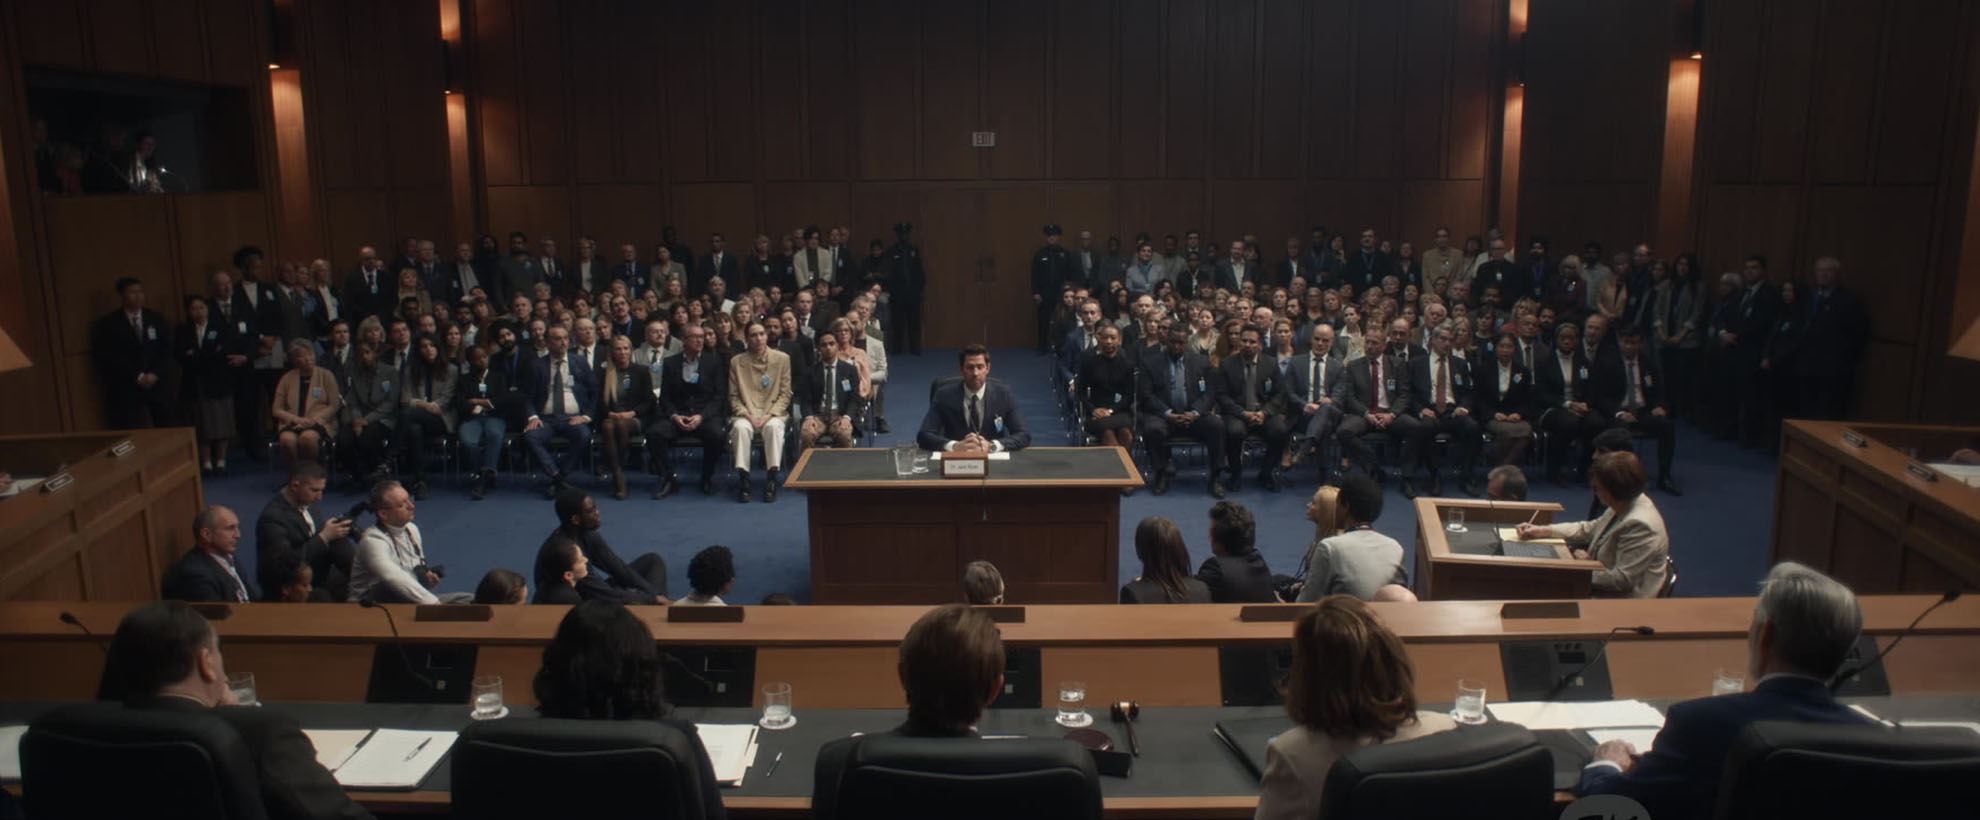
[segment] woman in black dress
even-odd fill
[[[1121,352],[1120,329],[1103,322],[1100,327],[1095,348],[1083,356],[1078,373],[1078,386],[1089,414],[1084,424],[1085,431],[1099,439],[1100,444],[1131,449],[1134,437],[1132,408],[1135,397],[1134,365]]]
[[[602,368],[599,382],[601,395],[599,404],[601,415],[598,428],[604,439],[602,447],[612,477],[614,498],[624,500],[628,495],[622,460],[631,436],[644,429],[646,417],[654,401],[651,371],[646,367],[634,366],[631,361],[632,348],[630,338],[614,336],[607,364]]]
[[[233,367],[246,362],[233,327],[225,322],[210,322],[209,305],[203,296],[195,294],[185,298],[187,320],[179,325],[177,336],[177,349],[183,375],[182,389],[191,408],[198,440],[202,475],[225,474],[227,446],[235,428]],[[243,442],[245,447],[257,446],[259,442]]]

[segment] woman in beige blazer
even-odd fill
[[[1367,604],[1347,594],[1326,597],[1295,623],[1292,668],[1286,686],[1286,708],[1296,726],[1269,741],[1255,817],[1259,820],[1304,820],[1317,816],[1327,774],[1337,760],[1356,749],[1370,744],[1401,741],[1455,728],[1455,721],[1447,715],[1416,710],[1412,669],[1400,639],[1376,618]]]
[[[1518,528],[1521,538],[1562,538],[1574,547],[1574,557],[1600,561],[1604,568],[1592,573],[1592,589],[1597,597],[1655,598],[1660,592],[1668,572],[1669,537],[1659,510],[1644,492],[1647,484],[1646,472],[1636,454],[1625,451],[1601,454],[1593,462],[1588,473],[1598,501],[1609,509],[1592,521],[1539,525],[1521,524]]]
[[[278,444],[291,468],[301,459],[313,460],[318,458],[332,422],[342,404],[336,377],[327,369],[316,366],[314,345],[306,339],[294,339],[288,345],[288,357],[291,368],[278,381],[271,410],[276,424]]]

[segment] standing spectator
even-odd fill
[[[232,367],[245,364],[246,358],[239,348],[240,342],[232,327],[213,321],[206,298],[196,294],[186,297],[187,321],[179,327],[177,344],[182,376],[182,392],[196,431],[202,475],[224,475],[227,470],[226,459],[229,442],[235,432]]]
[[[1736,436],[1741,446],[1771,448],[1775,443],[1763,440],[1769,387],[1761,366],[1765,353],[1767,338],[1775,326],[1780,308],[1779,292],[1767,281],[1767,259],[1755,253],[1744,261],[1741,270],[1741,288],[1733,296],[1733,311],[1728,326],[1720,332],[1720,341],[1728,350],[1728,365],[1721,387],[1722,396],[1736,397],[1737,408]]]
[[[1852,290],[1842,286],[1842,264],[1836,257],[1824,256],[1814,262],[1814,283],[1803,301],[1807,302],[1799,360],[1794,368],[1799,384],[1801,414],[1808,418],[1834,420],[1847,418],[1863,354],[1869,339],[1869,318],[1862,299]]]
[[[116,280],[115,289],[121,304],[96,322],[91,334],[92,358],[103,386],[106,422],[111,429],[136,429],[148,426],[169,426],[172,422],[169,403],[159,383],[171,354],[170,329],[162,315],[145,307],[145,295],[142,283],[132,276]]]

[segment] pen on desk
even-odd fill
[[[410,761],[420,753],[431,742],[431,737],[422,740],[403,758],[402,762]]]
[[[772,763],[766,770],[764,775],[766,778],[772,776],[780,763],[784,753],[780,750],[773,759]]]

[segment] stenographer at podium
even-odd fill
[[[1031,440],[1011,390],[1005,384],[989,382],[990,359],[988,350],[981,343],[963,347],[959,355],[960,381],[942,387],[936,392],[916,438],[922,448],[933,451],[995,453],[1024,449]]]

